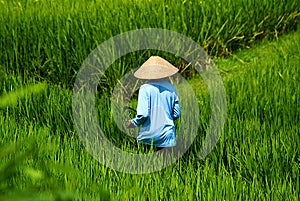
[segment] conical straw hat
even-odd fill
[[[169,77],[173,75],[178,72],[178,69],[164,59],[158,56],[151,56],[134,74],[135,77],[141,79],[145,79],[149,80],[158,79]]]

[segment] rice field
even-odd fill
[[[296,29],[299,20],[300,6],[299,1],[265,0],[241,0],[185,1],[177,0],[173,1],[151,0],[144,1],[130,0],[123,1],[119,0],[110,1],[106,0],[71,1],[67,0],[50,1],[44,0],[17,0],[7,1],[1,0],[0,5],[0,22],[2,26],[0,30],[0,66],[4,67],[8,73],[17,72],[26,77],[33,77],[37,80],[50,82],[71,88],[74,82],[76,73],[84,60],[93,49],[103,42],[114,36],[127,31],[145,28],[161,28],[178,32],[189,37],[200,44],[211,56],[230,56],[235,49],[250,47],[263,38],[275,39],[284,33]],[[119,72],[128,71],[131,67],[127,65],[129,60],[132,66],[138,66],[140,53],[123,59],[122,67],[114,66]],[[171,62],[178,63],[176,59],[170,57]]]
[[[300,120],[300,71],[300,32],[297,28],[300,8],[298,1],[229,1],[222,0],[206,1],[134,1],[74,1],[15,0],[11,1],[0,1],[0,41],[0,201],[17,200],[295,200],[299,200],[300,186],[299,176],[300,172],[299,136]],[[147,174],[131,174],[116,171],[101,164],[89,154],[82,143],[75,128],[72,115],[72,89],[76,75],[85,58],[97,45],[115,35],[130,30],[149,27],[173,30],[188,36],[199,43],[210,54],[219,70],[225,87],[227,104],[227,118],[219,141],[216,146],[206,158],[200,159],[198,155],[209,125],[211,108],[209,95],[202,78],[191,69],[186,68],[186,63],[173,55],[163,52],[152,50],[134,52],[116,61],[100,81],[101,90],[97,99],[97,107],[99,123],[114,144],[124,150],[137,153],[139,149],[134,143],[134,139],[124,135],[117,126],[111,114],[112,91],[118,80],[152,54],[162,55],[180,68],[180,72],[187,80],[194,91],[199,107],[199,124],[196,138],[187,153],[176,162],[162,170]],[[183,112],[188,112],[183,101]],[[133,95],[132,106],[137,105]]]

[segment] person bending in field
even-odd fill
[[[146,84],[143,84],[140,88],[138,96],[137,114],[134,118],[126,122],[126,126],[129,128],[133,128],[142,125],[140,129],[139,134],[137,137],[137,141],[147,146],[154,146],[155,150],[159,150],[168,147],[168,148],[176,146],[176,141],[174,121],[180,117],[180,106],[177,92],[174,87],[166,78],[170,77],[178,72],[178,69],[171,64],[169,62],[158,56],[151,56],[134,74],[135,77],[139,79],[147,80]]]

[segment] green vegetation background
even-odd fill
[[[163,1],[159,0],[145,1],[71,1],[66,0],[54,1],[37,0],[7,1],[1,0],[0,5],[0,86],[0,200],[167,200],[296,200],[300,192],[299,175],[299,113],[299,99],[300,33],[297,29],[300,8],[299,1],[254,0],[242,1],[219,0],[209,1]],[[133,175],[117,172],[100,164],[89,155],[81,143],[73,126],[71,108],[72,88],[76,74],[83,61],[96,46],[113,36],[128,30],[151,27],[169,29],[188,36],[199,43],[212,56],[220,71],[225,85],[228,111],[225,127],[216,148],[203,160],[198,159],[196,154],[208,127],[210,108],[208,95],[201,79],[179,59],[163,52],[154,52],[165,57],[180,68],[182,74],[186,77],[196,93],[201,113],[199,132],[198,137],[187,154],[176,163],[161,171],[145,175]],[[102,92],[108,96],[99,102],[108,110],[99,117],[110,116],[109,96],[117,80],[132,68],[141,64],[152,52],[147,51],[134,53],[117,60],[101,83],[108,87]],[[117,140],[123,135],[113,123],[112,118],[102,123],[116,144],[124,149],[131,149],[130,144]],[[289,31],[293,33],[279,37]]]

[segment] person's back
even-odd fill
[[[138,135],[137,140],[142,142],[146,144],[152,144],[158,147],[167,147],[176,145],[175,131],[174,120],[178,118],[180,114],[180,108],[177,93],[173,85],[165,80],[155,80],[141,86],[139,94],[138,104],[137,111],[137,116],[132,120],[135,125],[139,125],[142,121],[142,126]]]
[[[164,79],[177,73],[179,70],[167,61],[157,56],[151,56],[134,74],[134,76],[140,79],[148,80],[148,82],[140,87],[137,110],[137,114],[135,118],[127,122],[126,126],[130,128],[141,126],[137,141],[148,145],[153,145],[156,147],[172,147],[176,145],[176,141],[174,121],[176,119],[180,116],[180,107],[177,93],[173,85]]]

